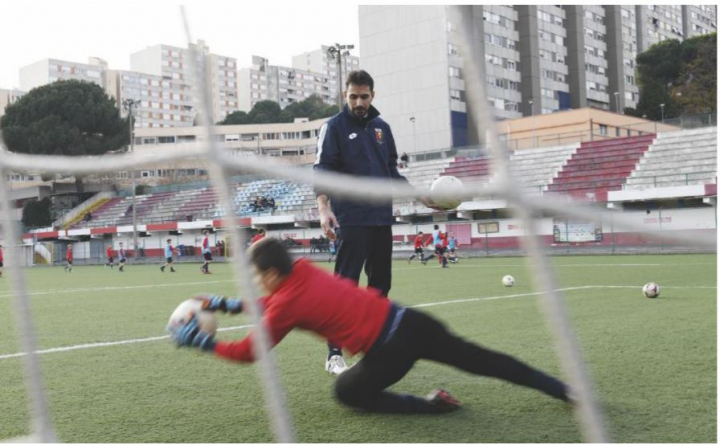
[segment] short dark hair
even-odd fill
[[[261,228],[258,231],[259,234],[265,234],[265,229]]]
[[[434,229],[437,230],[439,230],[439,225],[434,225]]]
[[[173,241],[170,239],[165,240],[168,242],[169,242]]]
[[[345,85],[346,89],[352,84],[358,86],[368,85],[371,91],[374,91],[374,81],[370,74],[363,70],[354,70],[349,73],[347,77]]]
[[[424,232],[420,231],[419,230],[418,235],[422,235],[423,233]]]
[[[261,272],[265,272],[270,269],[275,269],[280,275],[285,276],[289,275],[292,271],[293,266],[293,262],[285,246],[277,238],[265,238],[253,244],[249,250],[250,259],[254,266]]]

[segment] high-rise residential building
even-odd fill
[[[360,65],[360,61],[359,57],[348,54],[343,54],[341,58],[330,58],[328,51],[330,47],[324,45],[319,49],[292,57],[292,64],[293,68],[322,74],[332,78],[336,77],[338,72],[338,61],[341,62],[340,73],[341,85],[349,72],[359,69]]]
[[[20,89],[25,91],[63,79],[74,79],[92,82],[104,87],[104,81],[103,77],[104,73],[107,68],[107,63],[101,59],[91,57],[88,63],[82,63],[66,61],[55,59],[44,59],[24,67],[20,68]]]
[[[26,94],[27,92],[16,89],[8,90],[10,89],[0,89],[0,118],[5,114],[5,110],[7,106],[12,104]]]
[[[169,104],[184,107],[196,107],[194,100],[195,75],[192,71],[194,66],[191,62],[191,53],[190,49],[164,45],[156,45],[131,54],[131,70],[160,77],[171,85],[171,98],[175,95],[181,96],[180,103]],[[202,64],[206,78],[211,82],[210,88],[213,114],[212,122],[222,121],[228,114],[238,110],[237,59],[211,54],[203,41],[194,44],[194,49],[201,57],[198,63]],[[192,125],[193,120],[183,123],[177,126]],[[142,106],[137,110],[151,112],[150,108],[145,110]],[[167,105],[166,101],[161,101],[163,105]]]
[[[193,125],[196,114],[196,108],[187,86],[178,79],[169,79],[165,76],[134,71],[118,70],[108,70],[106,74],[109,94],[116,99],[121,108],[123,117],[128,113],[121,105],[128,99],[134,101],[135,105],[134,114],[136,128],[184,127]]]
[[[480,75],[486,82],[486,100],[498,120],[548,113],[560,110],[590,107],[618,112],[638,104],[639,92],[635,76],[637,54],[662,40],[687,38],[716,30],[716,6],[629,5],[609,6],[581,5],[493,6],[460,6],[457,15],[450,6],[360,6],[359,12],[360,48],[363,67],[374,76],[379,92],[374,102],[393,127],[395,139],[404,151],[422,151],[477,143],[477,132],[472,129],[474,120],[466,102],[465,91],[465,61],[459,50],[462,27],[471,30],[470,50],[473,60],[481,60]]]
[[[108,94],[114,98],[124,117],[128,112],[121,106],[126,99],[136,100],[136,126],[140,128],[154,128],[192,126],[196,120],[198,110],[194,90],[195,84],[190,61],[190,49],[166,45],[154,45],[131,55],[131,70],[111,70],[104,60],[92,57],[87,64],[51,59],[45,59],[20,69],[20,89],[27,90],[62,79],[77,79],[96,83],[105,89]],[[200,56],[199,61],[210,84],[212,116],[213,123],[223,120],[229,114],[238,110],[237,64],[235,59],[210,53],[208,48],[202,40],[193,46]]]
[[[253,56],[251,67],[240,69],[238,73],[239,101],[239,110],[249,112],[257,102],[265,100],[275,101],[283,108],[292,103],[302,101],[313,95],[318,95],[326,104],[333,105],[338,104],[338,83],[335,75],[329,75],[322,72],[312,71],[290,67],[270,65],[268,59],[258,56]]]
[[[683,29],[684,37],[688,38],[699,35],[717,32],[717,5],[682,5]]]

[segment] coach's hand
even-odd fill
[[[436,210],[441,211],[447,210],[440,207],[438,207],[436,203],[429,197],[421,197],[420,200],[426,207]]]
[[[325,236],[327,236],[329,240],[334,240],[336,237],[334,229],[340,226],[333,212],[328,207],[319,211],[319,215],[320,219],[321,227]]]
[[[178,347],[182,347],[187,346],[200,348],[201,350],[210,351],[214,350],[216,343],[214,340],[214,336],[201,330],[197,322],[197,318],[194,315],[187,324],[181,325],[172,330],[171,331],[171,339],[175,342]]]
[[[195,299],[202,301],[202,310],[219,311],[232,314],[237,314],[242,312],[243,307],[241,299],[228,298],[217,295],[209,295],[205,296],[196,296]]]

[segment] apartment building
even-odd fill
[[[282,109],[292,103],[302,101],[313,95],[317,95],[326,103],[330,105],[336,105],[338,100],[338,88],[337,75],[291,67],[271,65],[268,59],[258,56],[252,56],[252,66],[240,69],[238,73],[238,89],[239,99],[238,106],[241,111],[249,112],[257,102],[265,100],[276,101]]]
[[[107,69],[107,63],[102,59],[91,57],[87,63],[72,62],[55,59],[44,59],[24,67],[20,68],[20,90],[28,91],[34,88],[54,82],[58,80],[76,79],[94,83],[104,87],[104,73]]]
[[[191,61],[191,50],[167,45],[155,45],[131,54],[131,71],[158,76],[172,89],[167,92],[170,97],[163,97],[160,102],[165,110],[174,110],[179,113],[164,113],[161,121],[150,121],[149,126],[193,126],[193,119],[171,120],[172,125],[168,124],[165,114],[182,116],[184,111],[191,111],[194,117],[197,113],[195,97],[196,78]],[[212,117],[212,122],[222,121],[228,114],[238,110],[237,59],[211,53],[204,41],[200,40],[192,47],[200,57],[197,61],[201,66],[206,79],[210,82]],[[137,109],[141,112],[153,113],[152,109],[142,105]],[[121,89],[124,78],[120,75]]]
[[[324,45],[319,49],[292,57],[292,67],[301,70],[319,73],[331,78],[337,77],[338,73],[338,57],[330,58],[328,50],[331,48]],[[341,58],[340,75],[341,85],[349,72],[359,69],[360,65],[360,61],[359,57],[348,54],[343,54]]]
[[[45,59],[20,69],[20,86],[24,91],[62,79],[76,79],[95,83],[104,88],[109,95],[115,98],[122,115],[126,117],[127,111],[121,106],[126,99],[135,100],[136,128],[180,127],[193,125],[198,112],[194,89],[196,84],[192,68],[189,49],[165,45],[156,45],[131,54],[131,70],[112,70],[103,59],[91,57],[87,64],[53,59]],[[210,83],[212,118],[213,123],[223,120],[229,114],[238,110],[237,62],[234,58],[212,54],[203,40],[192,46],[200,56],[198,62]]]
[[[662,40],[685,38],[716,31],[717,6],[629,5],[607,6],[586,5],[490,6],[461,6],[457,16],[449,6],[394,6],[378,5],[359,7],[360,53],[364,68],[373,75],[380,91],[374,102],[393,127],[395,139],[405,152],[422,151],[477,143],[471,112],[467,107],[465,92],[465,62],[459,51],[460,28],[470,29],[472,59],[483,61],[480,75],[486,82],[486,99],[497,119],[509,119],[588,107],[620,112],[627,107],[635,107],[639,100],[639,91],[635,77],[636,55]]]
[[[14,103],[27,93],[18,89],[0,89],[0,117],[2,117],[5,112],[5,108],[9,105]]]

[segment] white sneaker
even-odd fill
[[[332,375],[339,375],[346,371],[347,371],[348,367],[343,357],[339,355],[333,355],[327,360],[325,365],[326,371]]]

